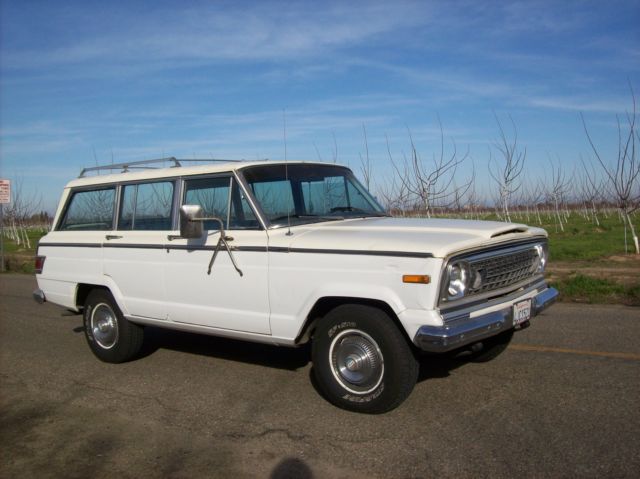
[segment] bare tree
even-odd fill
[[[565,197],[568,191],[570,183],[566,180],[566,175],[559,164],[556,168],[550,160],[551,179],[547,186],[547,196],[554,206],[554,216],[557,221],[556,226],[556,233],[558,226],[563,233],[564,231],[564,217],[561,210],[565,202]]]
[[[526,157],[526,150],[520,151],[518,147],[518,134],[516,126],[511,116],[509,116],[513,129],[513,138],[509,140],[499,119],[495,114],[500,134],[499,140],[494,143],[494,147],[502,159],[495,161],[490,149],[489,169],[490,177],[498,184],[498,189],[501,215],[504,220],[511,222],[510,209],[510,205],[512,197],[521,187],[520,177],[523,171]]]
[[[450,205],[457,214],[462,214],[467,205],[471,211],[475,200],[475,167],[472,161],[472,171],[468,182],[464,188],[459,188],[454,179],[452,191],[452,200]]]
[[[322,162],[323,160],[319,150],[316,143],[314,142],[313,141],[313,145],[315,149],[318,159],[318,161]]]
[[[401,183],[416,199],[416,204],[423,210],[427,217],[431,217],[436,206],[449,207],[454,201],[456,196],[460,197],[465,195],[472,183],[471,179],[459,186],[455,185],[454,181],[458,167],[469,157],[469,149],[461,156],[459,156],[455,142],[452,142],[452,153],[445,157],[444,136],[442,125],[438,119],[440,130],[440,150],[437,156],[434,154],[432,165],[425,165],[418,153],[411,131],[408,132],[411,150],[410,158],[404,157],[401,167],[394,161],[390,154],[391,161]]]
[[[539,206],[543,201],[545,194],[543,185],[539,179],[532,188],[527,189],[527,198],[528,204],[532,205],[537,220],[539,225],[542,225],[543,223],[540,215]]]
[[[17,177],[12,181],[11,196],[11,202],[4,211],[3,216],[3,221],[5,228],[5,234],[19,246],[23,245],[30,249],[31,245],[26,229],[29,221],[34,214],[41,209],[42,197],[36,193],[30,194],[26,194],[23,189],[23,181],[21,177]]]
[[[478,194],[476,190],[476,185],[475,168],[474,170],[474,174],[472,177],[469,189],[468,189],[466,201],[467,201],[467,208],[469,215],[468,217],[471,219],[479,219],[479,215],[480,199]]]
[[[387,212],[392,215],[399,214],[404,217],[410,206],[410,195],[403,182],[399,181],[396,181],[396,178],[391,178],[391,180],[384,183],[376,188],[376,192],[382,204]]]
[[[382,183],[378,183],[376,187],[376,191],[384,207],[389,214],[398,214],[405,216],[411,201],[411,195],[406,187],[406,183],[395,176],[392,176]],[[388,135],[385,135],[387,150],[389,161],[393,164],[394,160],[391,151]]]
[[[640,246],[631,215],[640,208],[640,162],[637,155],[636,142],[640,143],[640,136],[636,127],[636,104],[635,95],[631,87],[632,105],[632,111],[626,113],[626,122],[623,126],[617,115],[618,145],[617,156],[609,160],[603,158],[595,145],[589,132],[583,114],[581,117],[585,133],[593,152],[608,180],[608,184],[615,196],[618,208],[625,223],[625,250],[626,248],[626,230],[628,225],[634,244],[636,254],[640,254]]]
[[[581,198],[584,203],[587,210],[587,217],[591,216],[592,220],[596,226],[600,226],[596,204],[603,199],[604,193],[604,187],[602,179],[597,177],[598,176],[592,164],[587,164],[581,157],[581,162],[583,169],[583,173],[580,178],[580,183],[579,183]]]
[[[363,130],[363,134],[365,151],[365,155],[364,157],[360,154],[361,171],[365,185],[368,191],[370,188],[370,183],[372,171],[371,163],[370,161],[368,144],[366,128],[364,124],[362,126]]]
[[[335,132],[332,132],[333,144],[334,147],[332,153],[332,159],[333,163],[337,163],[338,159],[338,146],[335,134]]]

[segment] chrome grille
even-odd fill
[[[546,248],[546,240],[540,240],[533,242],[506,246],[499,248],[475,252],[465,255],[455,256],[448,261],[448,265],[457,264],[465,265],[469,278],[464,296],[452,299],[448,290],[449,285],[448,278],[449,267],[445,268],[444,280],[441,286],[440,299],[439,303],[446,308],[455,307],[473,302],[481,301],[513,292],[515,289],[525,286],[531,281],[542,276],[538,270],[540,246]]]
[[[536,249],[529,248],[528,249],[486,258],[470,262],[471,267],[481,275],[483,280],[481,286],[476,289],[471,289],[470,293],[481,293],[500,289],[519,282],[531,276],[532,276],[532,267],[537,257]]]

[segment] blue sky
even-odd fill
[[[42,195],[45,209],[54,210],[61,187],[84,167],[96,164],[169,156],[242,159],[283,159],[283,110],[286,114],[288,159],[332,160],[337,146],[337,161],[358,170],[364,149],[363,130],[365,126],[375,182],[383,182],[391,175],[386,140],[397,160],[409,151],[408,129],[426,162],[439,150],[439,117],[447,143],[469,151],[478,174],[479,189],[490,186],[486,173],[490,147],[499,135],[495,117],[500,118],[511,135],[509,115],[517,125],[519,144],[527,150],[527,177],[543,177],[551,159],[570,172],[581,156],[591,157],[580,118],[582,112],[597,143],[606,156],[616,153],[616,117],[631,109],[630,85],[640,98],[640,1],[510,2],[445,1],[437,2],[244,2],[240,1],[124,2],[1,0],[0,93],[0,174],[5,178],[21,178],[25,193]]]

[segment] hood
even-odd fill
[[[394,218],[379,218],[350,219],[342,221],[328,222],[292,227],[293,236],[280,236],[280,241],[287,242],[286,247],[298,249],[336,249],[354,251],[410,252],[424,254],[430,254],[436,257],[444,257],[456,252],[504,242],[535,237],[547,237],[546,232],[542,229],[519,224],[490,221],[481,221],[442,219]]]

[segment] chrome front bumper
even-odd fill
[[[513,328],[513,304],[518,301],[509,302],[511,303],[503,309],[472,318],[469,316],[458,319],[442,326],[421,326],[414,339],[415,345],[424,351],[435,353],[441,353],[456,349],[469,344],[477,342]],[[550,286],[532,297],[531,317],[535,316],[555,302],[558,296],[558,291]]]

